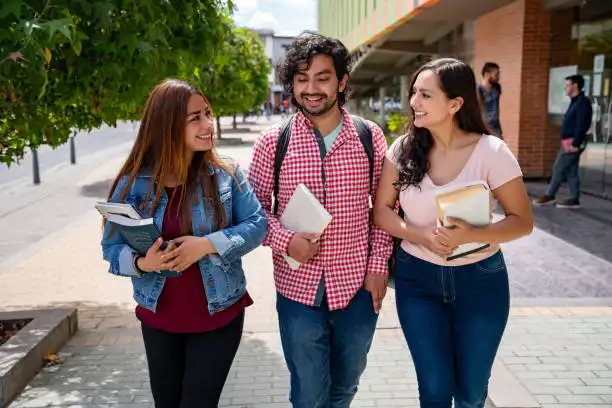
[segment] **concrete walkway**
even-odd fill
[[[531,236],[503,246],[511,274],[514,308],[498,358],[545,408],[612,407],[612,264],[605,254],[594,255],[593,247],[564,235],[564,220],[584,217],[578,213],[560,213],[555,209],[537,210],[539,228]],[[134,315],[129,280],[108,275],[106,263],[100,259],[100,220],[94,209],[73,214],[72,221],[0,273],[0,309],[78,305],[80,330],[63,351],[64,364],[44,369],[10,407],[153,407],[139,327]],[[270,252],[267,248],[259,248],[245,258],[249,290],[256,303],[248,309],[243,341],[223,394],[222,408],[288,407],[288,377],[282,355],[275,314]],[[400,329],[394,307],[394,292],[390,291],[381,314],[368,365],[353,407],[418,407],[418,393],[411,359]],[[113,176],[123,158],[119,156],[76,179],[74,185],[83,188],[104,184]],[[235,157],[246,167],[250,159],[250,145],[223,147],[221,152]],[[596,240],[612,242],[611,228],[599,227]],[[104,188],[88,190],[93,200],[104,195]],[[612,214],[612,202],[599,204]],[[13,228],[36,228],[33,224],[23,223]],[[0,190],[0,201],[5,198]]]

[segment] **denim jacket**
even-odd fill
[[[212,205],[205,211],[201,182],[197,192],[198,199],[192,206],[192,234],[197,237],[207,237],[218,253],[206,256],[198,262],[211,314],[226,309],[240,299],[246,293],[246,281],[242,265],[241,258],[261,244],[267,232],[267,218],[241,169],[235,165],[235,177],[220,168],[209,168],[209,176],[217,175],[219,195],[228,217],[228,228],[214,232],[214,219]],[[144,307],[155,312],[159,298],[167,278],[155,273],[139,273],[134,266],[135,251],[129,247],[118,232],[109,233],[111,223],[106,223],[102,241],[103,258],[109,263],[109,273],[116,275],[130,277],[132,282],[135,302]],[[144,173],[136,176],[123,202],[131,204],[144,216],[149,214],[151,202],[143,203],[152,177]],[[167,196],[163,190],[153,217],[155,226],[162,232],[162,223],[168,200]],[[109,201],[118,202],[122,191],[130,177],[125,176],[120,179]]]

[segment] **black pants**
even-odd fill
[[[156,408],[216,408],[232,363],[237,351],[242,335],[244,320],[244,311],[237,318],[222,328],[214,331],[195,334],[185,334],[169,333],[142,325],[142,329],[149,370],[151,388]]]

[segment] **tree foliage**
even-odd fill
[[[0,4],[0,162],[11,163],[21,157],[26,149],[45,144],[57,146],[65,142],[74,128],[90,130],[103,124],[115,125],[117,121],[136,118],[151,88],[162,79],[168,77],[196,78],[200,67],[205,66],[216,54],[231,27],[229,17],[233,6],[229,0],[3,0]]]
[[[242,113],[255,108],[264,103],[268,95],[269,87],[268,77],[270,72],[270,65],[265,55],[263,46],[256,33],[248,29],[233,27],[228,33],[221,52],[219,52],[213,63],[203,72],[199,74],[198,84],[212,104],[216,116],[229,116]]]

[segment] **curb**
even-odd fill
[[[9,312],[0,312],[0,319],[4,320],[23,319],[33,319],[29,323],[0,347],[0,407],[7,407],[11,400],[16,397],[45,364],[45,358],[49,351],[56,353],[78,331],[77,309],[49,309],[45,310],[28,310]]]

